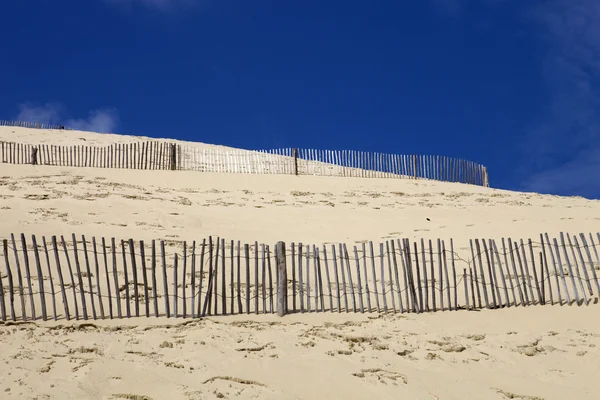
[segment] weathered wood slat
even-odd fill
[[[206,251],[206,239],[203,239],[201,248],[200,261],[199,274],[198,293],[197,308],[196,306],[197,313],[196,315],[199,319],[202,314],[202,291],[203,287],[204,267],[204,262]],[[249,256],[247,251],[246,258],[247,262],[249,262]],[[249,283],[249,278],[247,278],[247,286]]]
[[[580,302],[579,295],[576,284],[571,264],[569,260],[564,241],[564,236],[562,232],[560,234],[561,244],[565,258],[565,260],[568,270],[569,276],[571,281],[576,302],[579,306]],[[555,244],[557,247],[557,259],[560,266],[561,264],[561,271],[563,270],[562,265],[558,244],[554,238]]]
[[[319,299],[321,312],[324,312],[324,302],[323,283],[321,267],[319,249],[315,246],[313,246],[313,252],[315,256],[316,275],[318,286],[318,291],[317,296]],[[315,304],[317,312],[319,311],[319,307]],[[267,249],[268,252],[268,246]]]
[[[23,321],[26,321],[27,317],[25,305],[24,287],[21,269],[19,257],[16,243],[15,239],[14,234],[11,234],[11,238],[14,256],[15,257],[16,267],[18,282],[18,287],[21,306],[21,316]]]
[[[125,246],[125,241],[121,239],[121,250],[123,263],[124,285],[126,306],[126,310],[127,318],[131,318],[131,306],[130,302],[131,302],[129,283],[129,279],[127,263],[127,254]],[[127,146],[124,147],[127,148]]]
[[[553,292],[551,282],[550,274],[548,264],[546,249],[544,241],[544,238],[542,234],[540,234],[540,242],[542,247],[543,263],[545,273],[546,273],[548,285],[548,291],[551,305],[555,304],[554,303]],[[558,281],[558,277],[555,273],[556,283],[559,292],[560,290],[560,286]],[[562,299],[559,298],[559,300],[562,305]],[[543,285],[544,280],[542,280],[542,284]],[[544,286],[542,286],[543,290]]]
[[[424,311],[428,312],[430,311],[429,300],[429,280],[427,272],[426,250],[425,243],[424,239],[422,237],[421,242],[421,260],[422,268],[424,285],[423,286],[424,307]],[[418,257],[418,253],[416,253],[416,257]]]
[[[239,240],[238,239],[237,246],[237,281],[237,290],[238,308],[238,312],[240,315],[243,311],[243,306],[241,294],[241,253],[240,255],[241,249],[241,244]],[[287,308],[287,304],[286,302],[286,306]]]
[[[246,263],[246,314],[250,314],[250,259],[249,246],[248,244],[244,244],[245,257]]]
[[[259,251],[258,242],[255,241],[254,248],[255,268],[255,272],[254,299],[254,304],[255,314],[259,314]]]
[[[181,282],[182,280],[182,316],[184,319],[187,318],[187,279],[187,243],[188,242],[184,241],[183,246],[183,254],[182,258],[183,268]]]
[[[31,319],[35,321],[36,318],[35,313],[35,306],[33,298],[33,287],[31,283],[31,270],[29,267],[29,256],[27,253],[27,244],[25,241],[25,235],[21,232],[21,245],[23,249],[23,262],[25,265],[25,276],[27,280],[27,288],[29,291],[29,301],[31,309]]]
[[[296,243],[292,242],[290,247],[291,253],[291,261],[292,283],[292,309],[294,313],[297,311],[296,300],[296,263],[295,244]]]
[[[418,293],[418,300],[419,308],[422,312],[424,310],[424,306],[422,286],[421,275],[420,271],[419,262],[417,242],[416,241],[412,243],[414,244],[415,263],[416,277]],[[410,262],[411,268],[411,274],[413,274],[412,264],[412,260],[409,255]]]
[[[178,318],[178,305],[179,301],[178,294],[178,284],[179,286],[178,277],[178,255],[175,251],[174,255],[173,274],[173,314],[174,318]]]
[[[490,239],[489,242],[490,251],[492,251],[492,261],[494,258],[494,254],[495,254],[502,282],[503,289],[505,297],[505,304],[504,304],[507,308],[511,306],[505,274],[503,267],[498,250],[496,244],[494,240]],[[510,287],[513,295],[513,299],[516,299],[514,289],[514,287]],[[508,272],[508,266],[506,256],[506,254],[504,254],[505,263],[507,268],[507,274]]]
[[[65,241],[63,236],[61,236],[61,240],[67,263],[69,271],[70,278],[74,304],[76,320],[79,320],[79,314],[77,297],[76,290],[76,286],[74,278],[74,274],[72,268]],[[83,291],[81,291],[81,295],[84,300]]]
[[[388,309],[386,295],[385,278],[384,257],[384,247],[383,243],[380,243],[380,254],[379,259],[380,257],[380,262],[381,278],[380,276],[381,289],[383,300],[383,306],[384,312],[388,313]],[[390,274],[390,278],[391,280],[391,276]]]
[[[168,283],[167,279],[165,245],[164,241],[162,239],[160,242],[161,259],[163,280],[163,291],[164,291],[163,295],[165,306],[165,313],[167,318],[171,317],[170,311],[169,298]]]
[[[43,277],[38,247],[35,235],[32,235],[32,241],[36,266],[41,307],[42,307],[42,317],[45,322],[47,319],[47,312],[45,298],[45,292],[44,288]],[[3,297],[3,293],[2,296],[2,301],[3,321],[5,318],[4,306]],[[2,284],[0,280],[0,287]]]
[[[479,241],[478,239],[475,239],[475,243],[477,255],[477,258],[479,266],[480,279],[480,284],[478,284],[478,288],[480,285],[482,290],[484,299],[486,308],[491,308],[488,295],[487,285],[484,272],[482,258],[482,254]]]
[[[575,243],[574,247],[572,243],[569,235],[567,235],[567,238],[572,251],[573,258],[575,262],[577,271],[579,278],[581,286],[582,291],[585,295],[585,289],[583,284],[579,267],[579,263],[577,262],[577,258],[575,254],[575,248],[576,246],[583,272],[586,285],[589,291],[590,296],[593,296],[593,292],[591,284],[587,270],[585,266],[585,262],[582,255],[578,240],[576,236],[573,237]]]
[[[390,289],[392,305],[392,307],[395,314],[398,310],[396,307],[396,303],[394,293],[395,288],[394,285],[394,281],[392,269],[392,256],[390,248],[390,242],[386,240],[386,249],[388,264],[389,285]]]
[[[448,310],[452,310],[451,294],[450,287],[450,282],[447,263],[447,258],[445,246],[445,243],[442,239],[442,247],[443,259],[444,275],[446,282],[446,293],[448,304]]]
[[[372,271],[373,283],[374,294],[376,302],[377,312],[380,312],[380,304],[378,295],[377,284],[377,278],[375,264],[375,258],[373,246],[373,241],[369,241],[369,246]],[[366,245],[363,241],[363,249],[365,280],[365,287],[367,299],[368,310],[370,313],[372,309],[371,306],[370,296],[368,284],[368,277],[366,265],[367,264]]]
[[[113,319],[113,309],[112,296],[110,282],[110,277],[108,267],[108,262],[106,248],[107,248],[104,236],[101,241],[103,253],[103,258],[105,271],[107,288],[109,305],[109,314],[111,319]],[[115,285],[115,290],[118,294],[118,287],[119,286]]]
[[[354,312],[357,312],[356,300],[354,287],[352,278],[350,262],[346,244],[343,244],[343,250],[344,258],[346,266],[346,271],[348,279],[348,284],[351,292],[352,304],[352,308]]]
[[[56,321],[58,318],[56,303],[56,295],[54,286],[49,254],[45,236],[42,236],[42,244],[43,244],[46,263],[50,285],[51,295],[52,300],[53,318]]]
[[[588,261],[588,263],[592,272],[592,276],[596,286],[597,291],[597,295],[600,296],[600,286],[591,255],[584,233],[580,233],[580,237],[585,250]],[[579,247],[579,246],[576,241],[577,246]]]
[[[139,244],[140,250],[140,257],[142,270],[142,274],[144,289],[144,295],[145,313],[146,317],[150,317],[149,294],[149,284],[148,280],[146,263],[145,248],[144,241],[140,240]]]
[[[231,314],[235,313],[234,309],[235,303],[235,261],[234,250],[235,252],[234,244],[235,246],[233,239],[230,242],[230,285],[229,283],[230,289],[230,304]],[[239,277],[238,282],[239,284]]]
[[[152,287],[152,294],[154,310],[154,316],[159,318],[158,299],[158,292],[156,276],[156,245],[155,240],[152,240],[151,245],[151,265]]]
[[[14,307],[14,286],[12,272],[9,261],[8,254],[8,243],[7,239],[3,239],[3,252],[5,261],[5,265],[7,270],[7,275],[9,287],[9,298],[11,317],[12,321],[16,321],[16,315]],[[64,286],[62,286],[62,277],[61,279],[61,285],[63,288],[63,297],[64,295]],[[68,311],[66,311],[67,318],[68,320]],[[64,299],[66,304],[66,296]],[[60,265],[58,268],[60,269]]]
[[[299,296],[299,302],[300,312],[304,314],[304,292],[302,262],[302,256],[303,244],[299,242],[298,247],[298,274]]]
[[[344,266],[343,249],[342,244],[339,244],[339,253],[340,267],[341,283],[343,291],[344,307],[347,314],[349,311],[349,306],[347,294],[347,291]],[[337,271],[337,258],[335,255],[335,245],[332,245],[333,253],[334,257],[334,261]],[[341,297],[340,299],[337,301],[341,301]]]
[[[89,258],[87,250],[87,246],[85,236],[82,235],[82,244],[86,266],[86,271],[88,280],[89,294],[90,302],[92,309],[92,315],[94,320],[98,319],[97,318],[96,310],[94,302],[93,290],[92,279],[92,275],[89,262]]]
[[[531,277],[528,265],[525,248],[524,244],[523,239],[520,239],[520,253],[522,256],[524,271],[525,275],[523,277],[523,282],[526,287],[525,294],[526,300],[531,299],[531,303],[535,305],[535,298],[531,281]],[[518,251],[517,255],[520,263],[520,257]],[[523,273],[523,269],[521,269],[522,274]]]
[[[100,268],[98,259],[97,246],[95,237],[92,237],[92,245],[94,256],[95,273],[97,294],[99,306],[100,314],[101,319],[105,319],[103,300],[101,292],[100,273]]]

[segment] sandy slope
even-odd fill
[[[597,398],[600,338],[596,304],[588,307],[552,306],[476,312],[458,311],[424,315],[355,315],[351,314],[295,315],[280,319],[269,316],[245,316],[213,318],[172,327],[160,326],[174,321],[141,318],[128,321],[101,321],[94,325],[42,323],[0,327],[0,393],[7,398],[127,398],[131,399],[296,398],[532,399]],[[252,242],[356,243],[366,240],[380,241],[389,238],[454,238],[457,253],[468,255],[468,240],[474,238],[538,238],[540,231],[554,236],[561,231],[573,233],[599,231],[600,202],[497,190],[465,185],[421,181],[312,177],[232,175],[161,171],[134,171],[1,165],[0,179],[0,217],[3,238],[12,233],[44,235],[77,234],[140,239],[198,240],[212,235]],[[18,140],[30,143],[77,143],[83,136],[89,144],[132,139],[89,133],[2,128],[0,140]]]

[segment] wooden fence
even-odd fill
[[[489,187],[489,180],[487,170],[484,166],[470,161],[442,156],[386,154],[347,150],[321,150],[289,148],[259,151],[236,150],[232,151],[215,150],[190,146],[185,146],[177,152],[181,158],[178,163],[180,169],[207,172],[223,172],[263,174],[283,174],[356,177],[365,178],[400,178],[427,179],[450,182],[458,182]]]
[[[518,240],[470,240],[470,254],[462,258],[455,250],[453,240],[420,241],[392,240],[377,244],[366,242],[351,247],[344,244],[320,246],[280,242],[274,247],[257,243],[248,244],[212,237],[195,242],[121,240],[80,236],[27,239],[23,234],[2,240],[0,263],[0,316],[2,320],[99,319],[139,317],[199,318],[208,315],[280,313],[365,312],[414,313],[541,305],[587,305],[598,302],[600,287],[598,279],[600,234],[561,235],[551,240],[547,234],[540,235],[539,242]]]
[[[349,151],[310,150],[304,149],[277,149],[265,151],[233,150],[210,149],[156,141],[148,141],[104,146],[73,145],[75,146],[35,145],[7,142],[0,142],[0,157],[3,163],[85,167],[176,170],[184,170],[206,172],[307,175],[376,178],[425,179],[489,186],[488,172],[484,166],[469,161],[440,156],[412,155],[398,155]]]
[[[36,129],[40,129],[71,130],[71,129],[62,125],[56,124],[47,124],[38,122],[16,121],[4,120],[0,120],[0,126],[18,127],[22,127]]]
[[[0,156],[3,163],[79,167],[114,168],[164,170],[173,170],[180,169],[177,164],[178,152],[182,149],[176,144],[154,141],[148,141],[123,144],[114,144],[107,146],[92,146],[84,145],[62,146],[41,144],[35,145],[7,142],[0,142]]]

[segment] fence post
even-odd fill
[[[297,177],[298,173],[298,149],[296,148],[293,149],[294,165],[294,173]]]
[[[484,165],[483,169],[484,185],[486,187],[490,187],[489,182],[489,178],[487,170],[487,169]]]
[[[33,147],[32,149],[31,158],[31,164],[33,165],[37,165],[38,148],[37,147]]]
[[[171,146],[171,164],[170,169],[172,170],[176,170],[177,162],[177,151],[176,144],[172,143]]]
[[[286,264],[285,243],[280,241],[276,244],[275,253],[277,269],[278,278],[277,299],[277,313],[279,317],[283,317],[287,312],[287,271]]]
[[[413,168],[414,179],[417,179],[417,175],[418,163],[418,156],[416,155],[414,155],[414,170]]]

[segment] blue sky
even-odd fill
[[[200,141],[245,148],[297,147],[447,155],[486,164],[493,187],[600,198],[600,114],[598,90],[600,67],[600,3],[593,0],[421,0],[417,1],[293,0],[34,0],[1,2],[0,119],[20,119],[65,124],[77,128]]]

